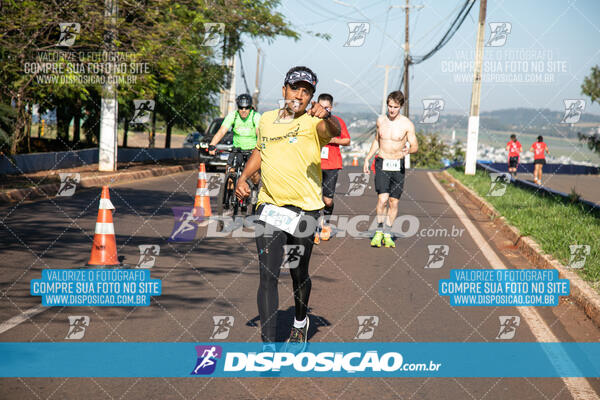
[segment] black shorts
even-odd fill
[[[234,158],[237,158],[235,165],[244,165],[247,161],[251,155],[253,150],[242,150],[238,149],[234,148],[230,154],[227,163],[228,166],[233,166],[234,164]]]
[[[509,157],[509,162],[508,164],[509,168],[517,168],[519,161],[519,156],[512,156],[514,157]]]
[[[383,171],[383,159],[378,157],[375,160],[375,185],[377,194],[389,193],[389,196],[393,198],[399,199],[403,191],[405,175],[405,168],[404,159],[400,160],[401,168],[399,171]]]
[[[543,159],[536,159],[534,160],[534,164],[542,164],[542,165],[546,164],[546,162],[545,158],[541,158]]]
[[[339,169],[322,169],[322,191],[324,197],[333,198],[335,193]]]

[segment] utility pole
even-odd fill
[[[258,110],[258,104],[260,89],[260,63],[261,49],[257,47],[257,58],[256,65],[255,84],[255,88],[253,96],[253,105],[256,110]]]
[[[404,96],[404,105],[403,110],[405,118],[409,118],[409,67],[411,63],[410,55],[409,53],[410,49],[409,42],[409,11],[411,7],[414,7],[415,9],[419,9],[423,8],[423,5],[416,6],[409,6],[409,0],[406,0],[406,4],[403,6],[392,6],[389,8],[404,8],[405,12],[405,37],[404,50],[405,54],[404,61],[404,88],[403,92]],[[405,156],[405,168],[410,168],[410,156],[409,154]],[[407,150],[410,146],[407,141]]]
[[[465,165],[465,174],[470,175],[474,175],[476,171],[476,161],[478,142],[480,104],[481,84],[481,75],[484,44],[485,25],[486,13],[486,6],[487,0],[480,0],[480,4],[479,21],[477,35],[477,43],[474,70],[474,74],[469,121],[468,119],[467,146]]]
[[[404,111],[404,114],[408,119],[409,115],[409,85],[408,81],[409,75],[409,68],[411,61],[409,53],[410,49],[409,42],[409,12],[410,8],[420,9],[424,7],[423,5],[411,6],[409,4],[409,0],[406,0],[406,4],[403,6],[393,5],[389,8],[403,8],[405,12],[405,37],[404,50],[405,54],[404,61],[404,87],[403,92],[405,100],[403,111]]]
[[[117,93],[112,74],[108,74],[103,89],[101,104],[100,135],[99,142],[99,171],[115,171],[117,167],[117,144],[118,110]],[[104,39],[104,48],[103,52],[106,54],[114,50],[114,43],[116,34],[117,0],[105,0],[105,18],[109,23],[109,29],[105,32]],[[107,61],[111,62],[113,58],[109,57]]]
[[[390,69],[397,69],[401,68],[400,66],[384,65],[377,65],[378,68],[385,68],[385,76],[383,89],[382,100],[381,111],[381,115],[386,114],[387,110],[387,106],[386,101],[388,93],[388,91],[389,73]]]
[[[230,75],[229,88],[221,91],[221,99],[220,103],[221,117],[225,117],[227,114],[235,109],[236,78],[236,60],[235,55],[226,60],[226,66],[228,67]]]
[[[410,63],[409,48],[409,11],[410,9],[409,4],[409,0],[406,0],[405,13],[405,41],[404,48],[405,52],[404,63],[404,98],[405,96],[404,113],[405,117],[409,118],[409,67]]]

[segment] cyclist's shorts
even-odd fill
[[[234,165],[234,158],[237,157],[237,160],[236,165],[244,165],[247,161],[252,153],[252,150],[248,150],[236,151],[235,147],[230,154],[228,160],[227,164],[231,166],[232,165]]]

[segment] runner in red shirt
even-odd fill
[[[534,152],[534,182],[539,185],[542,185],[541,181],[543,165],[546,164],[545,155],[549,153],[548,147],[544,141],[543,143],[543,137],[538,135],[537,142],[533,143],[530,150]]]
[[[520,154],[522,150],[522,147],[520,143],[517,139],[515,133],[510,136],[511,140],[506,144],[506,149],[508,152],[508,169],[511,174],[515,177],[517,176],[517,171],[519,159]]]
[[[323,212],[323,218],[321,228],[315,235],[314,243],[318,244],[322,240],[329,240],[331,235],[331,228],[328,223],[333,212],[334,204],[333,199],[337,181],[338,173],[343,167],[342,162],[342,158],[339,146],[348,146],[350,143],[350,137],[344,122],[340,117],[333,115],[340,122],[341,130],[341,135],[332,139],[327,145],[322,148],[321,155],[322,183],[323,201],[325,205]],[[330,94],[324,93],[319,95],[318,101],[321,106],[331,111],[333,107],[333,98]]]

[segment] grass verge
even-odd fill
[[[582,204],[570,201],[559,196],[542,196],[537,192],[512,185],[508,185],[505,193],[501,196],[487,196],[491,186],[491,180],[489,174],[478,170],[476,176],[464,175],[464,168],[451,168],[447,171],[491,204],[512,225],[518,228],[522,235],[532,237],[541,247],[544,252],[553,256],[564,265],[568,266],[571,258],[570,245],[590,245],[590,253],[586,258],[584,267],[576,270],[584,280],[589,281],[596,290],[600,290],[600,212]]]

